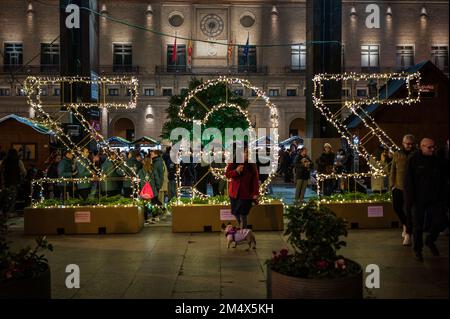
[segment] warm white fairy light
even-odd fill
[[[194,89],[188,92],[180,108],[178,115],[183,121],[190,122],[196,121],[200,124],[206,124],[210,116],[216,111],[223,108],[236,109],[244,116],[248,124],[249,130],[253,131],[252,124],[249,113],[238,105],[228,102],[228,97],[226,102],[213,106],[203,106],[208,108],[205,116],[201,119],[196,119],[190,118],[185,115],[185,110],[191,101],[197,99],[196,95],[201,92],[213,86],[223,84],[233,86],[239,85],[247,89],[255,91],[256,99],[262,99],[265,103],[266,107],[268,107],[270,112],[270,121],[273,134],[274,143],[271,161],[271,169],[265,182],[260,185],[259,192],[260,198],[264,200],[267,188],[275,175],[278,167],[278,153],[279,147],[277,142],[278,138],[279,115],[276,106],[271,102],[269,97],[265,93],[265,92],[254,86],[247,80],[238,78],[229,78],[225,76],[220,76],[218,78],[206,81]],[[201,193],[193,187],[185,187],[181,185],[181,180],[180,165],[177,165],[176,175],[177,185],[177,195],[178,199],[177,204],[182,204],[180,200],[181,194],[181,188],[191,188],[193,196],[201,197],[206,195]],[[225,172],[226,168],[211,168],[210,171],[215,178],[226,180]],[[204,155],[202,151],[200,155]]]
[[[373,177],[384,177],[386,175],[383,169],[383,164],[368,152],[362,144],[355,145],[351,133],[341,121],[335,119],[335,115],[331,111],[323,99],[323,81],[353,81],[386,80],[386,91],[387,89],[387,81],[392,80],[398,80],[405,81],[408,94],[407,97],[402,98],[384,99],[377,97],[362,99],[348,100],[343,103],[343,106],[348,109],[360,119],[365,127],[368,128],[371,135],[376,137],[381,143],[387,146],[390,152],[397,151],[399,148],[393,141],[386,132],[381,129],[375,121],[362,106],[374,104],[391,105],[395,104],[406,105],[410,105],[420,101],[420,89],[415,96],[411,82],[416,82],[418,87],[420,87],[420,73],[403,73],[361,74],[352,73],[336,74],[317,74],[313,79],[314,88],[313,99],[313,104],[330,123],[333,124],[341,136],[346,139],[349,145],[360,152],[362,156],[366,159],[370,172],[366,173],[318,174],[317,179],[317,192],[320,196],[320,182],[329,179]],[[359,112],[363,112],[362,116]]]
[[[130,85],[130,92],[131,100],[128,104],[102,102],[98,103],[68,103],[59,105],[59,108],[64,107],[73,112],[75,116],[86,131],[90,133],[91,139],[94,139],[113,164],[113,168],[121,170],[126,177],[122,179],[130,179],[132,191],[131,198],[136,200],[138,190],[139,179],[135,170],[127,165],[124,159],[119,156],[111,157],[111,153],[115,152],[101,134],[95,130],[79,111],[79,108],[85,108],[98,107],[102,108],[111,107],[119,108],[123,107],[128,108],[135,108],[137,104],[138,89],[138,80],[134,77],[100,77],[96,80],[92,80],[87,77],[28,77],[24,84],[24,89],[27,94],[28,104],[35,110],[36,114],[42,124],[52,129],[57,137],[67,149],[71,150],[76,156],[85,159],[77,162],[85,166],[92,175],[92,180],[102,181],[106,179],[106,175],[98,168],[83,154],[82,149],[79,145],[75,144],[62,128],[60,123],[52,118],[50,114],[44,110],[45,105],[42,101],[42,86],[52,84],[61,84],[59,85],[78,83],[106,85],[111,84]],[[47,183],[51,180],[47,178],[31,184],[36,185],[40,187],[40,194],[42,194],[43,187],[43,183]],[[54,178],[52,183],[57,183],[65,180],[58,178]],[[40,202],[44,201],[42,196]],[[86,181],[90,180],[87,177]]]
[[[28,77],[24,84],[24,89],[27,94],[29,105],[36,104],[40,107],[46,107],[41,98],[42,94],[42,87],[48,85],[58,85],[79,83],[86,84],[95,84],[100,86],[113,85],[118,85],[125,86],[128,91],[129,89],[130,101],[126,103],[106,102],[106,92],[103,92],[103,102],[100,98],[98,103],[75,102],[63,103],[58,107],[64,107],[72,109],[77,108],[91,108],[95,107],[102,108],[122,108],[131,109],[136,108],[138,95],[138,80],[134,77],[99,77],[94,80],[88,77],[70,76],[65,76],[63,77]],[[36,99],[37,103],[33,101],[33,97]]]

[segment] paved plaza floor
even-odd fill
[[[266,277],[265,260],[271,257],[273,251],[288,246],[281,232],[256,232],[257,250],[247,252],[244,246],[227,249],[225,238],[221,233],[172,233],[168,222],[145,227],[140,234],[118,235],[48,236],[49,241],[54,245],[54,252],[47,253],[52,273],[52,298],[236,298],[266,298]],[[341,250],[343,255],[360,263],[364,268],[369,264],[377,264],[381,271],[381,287],[377,289],[364,289],[364,298],[448,298],[448,274],[449,268],[447,235],[440,236],[437,245],[441,252],[441,257],[433,257],[428,249],[424,250],[424,263],[415,261],[412,249],[401,246],[401,233],[399,229],[385,229],[381,230],[350,230],[347,240],[348,247]],[[12,220],[9,236],[17,247],[27,244],[32,244],[33,237],[23,237],[23,219],[19,217]],[[65,285],[66,274],[65,269],[68,264],[76,264],[80,267],[81,277],[81,289],[68,289]]]

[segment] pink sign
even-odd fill
[[[231,213],[231,209],[221,209],[220,212],[220,219],[221,221],[230,220],[235,220],[234,214],[233,216]]]
[[[90,223],[91,221],[91,212],[89,211],[85,212],[81,211],[76,211],[74,214],[75,219],[75,223]]]
[[[383,206],[368,206],[368,217],[383,217]]]

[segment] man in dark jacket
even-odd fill
[[[420,150],[409,157],[407,164],[404,185],[404,190],[406,209],[411,209],[413,220],[413,233],[414,249],[417,260],[422,261],[423,235],[424,230],[429,232],[424,244],[429,248],[434,256],[438,256],[439,252],[435,244],[440,232],[446,225],[446,217],[444,213],[444,207],[447,193],[445,179],[445,168],[442,160],[434,154],[435,144],[433,140],[425,137],[420,143]]]
[[[159,198],[158,197],[159,192],[163,184],[164,174],[164,167],[162,157],[160,156],[161,154],[159,150],[151,150],[150,156],[152,161],[152,175],[151,180],[153,183],[152,187],[154,192],[155,196],[152,200],[152,204],[161,205],[163,205],[162,204],[161,200],[165,201],[164,200]]]
[[[166,149],[165,153],[163,155],[163,159],[165,163],[167,168],[168,186],[168,201],[169,201],[174,197],[176,196],[176,166],[174,162],[172,160],[170,154],[172,149],[169,145]]]
[[[323,152],[316,162],[318,166],[317,172],[320,174],[324,174],[328,175],[333,173],[333,169],[335,157],[335,155],[332,151],[332,147],[329,143],[325,143],[323,148]],[[334,181],[330,179],[326,179],[323,183],[323,195],[330,196],[333,192],[333,183]]]
[[[299,203],[303,202],[305,193],[310,177],[311,171],[313,168],[313,164],[311,160],[307,154],[307,148],[303,147],[299,149],[300,151],[295,159],[294,163],[296,183],[295,203]]]
[[[71,150],[66,150],[63,159],[59,162],[58,167],[58,177],[61,178],[73,178],[76,173],[74,172],[73,167],[73,154]],[[63,194],[63,198],[66,198],[67,194],[71,195],[69,196],[73,196],[73,182],[61,182],[63,183],[59,183],[60,190],[61,190]]]

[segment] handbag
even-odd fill
[[[143,187],[140,193],[140,196],[141,198],[149,200],[154,198],[154,193],[152,188],[149,182],[147,181]]]

